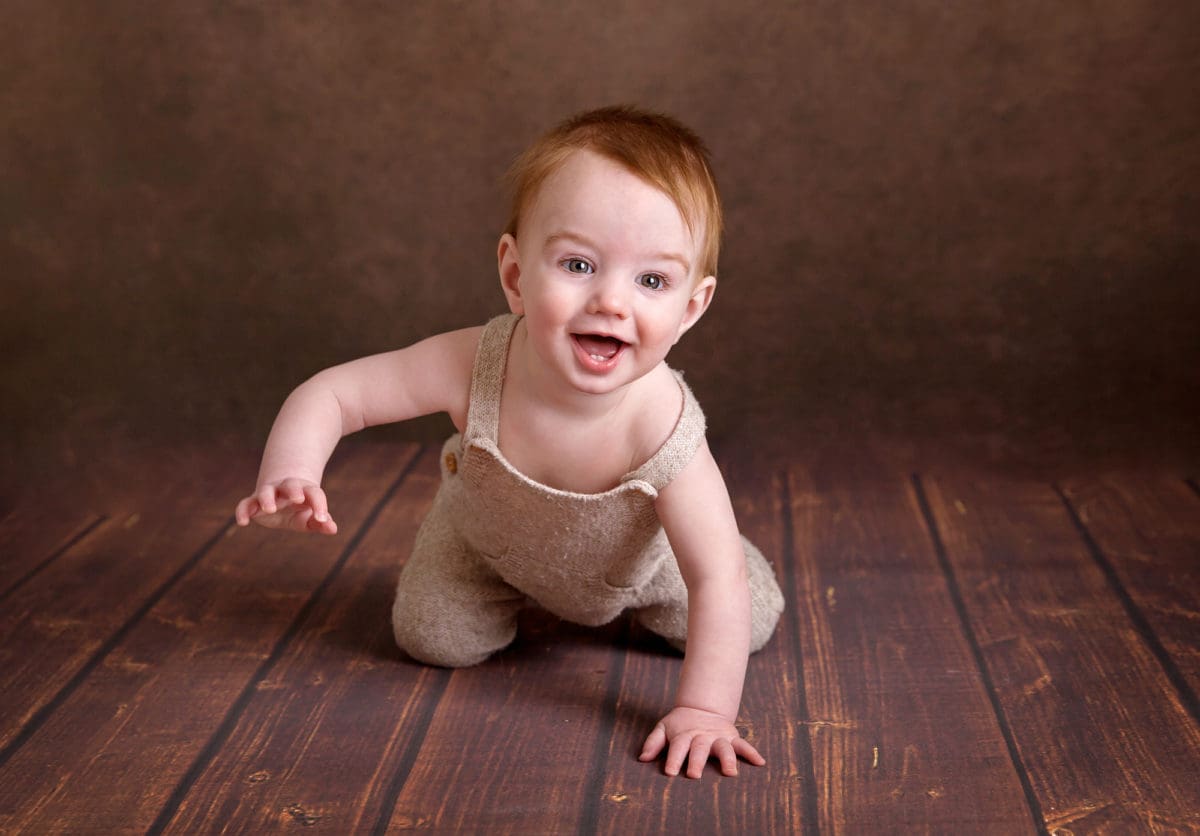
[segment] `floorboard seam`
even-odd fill
[[[795,536],[793,516],[793,500],[788,471],[784,471],[781,481],[781,510],[782,572],[787,589],[793,593],[798,589],[796,562],[802,558],[795,551]],[[814,758],[810,734],[806,726],[798,737],[800,741],[800,757],[806,785],[803,792],[803,817],[801,833],[807,834],[820,834],[820,815]],[[802,628],[799,606],[793,601],[790,607],[790,619],[797,644],[797,658],[798,670],[795,682],[800,712],[804,722],[812,720],[808,702],[803,662],[802,649],[799,644]]]
[[[101,646],[63,687],[45,704],[37,711],[11,741],[0,752],[0,769],[4,766],[15,753],[78,688],[84,681],[122,641],[158,602],[185,576],[193,569],[214,546],[223,539],[236,523],[231,517],[218,532],[206,542],[132,614],[120,628]]]
[[[591,836],[598,833],[606,766],[611,756],[615,734],[620,697],[632,631],[628,619],[623,623],[617,645],[625,651],[615,653],[616,660],[606,677],[603,715],[597,733],[597,740],[584,784],[586,791],[581,807],[577,833],[581,836]]]
[[[49,566],[89,535],[97,528],[110,518],[106,515],[101,515],[70,538],[50,555],[10,585],[7,589],[0,593],[0,605],[7,599],[11,594]]]
[[[431,692],[422,702],[421,711],[411,725],[412,733],[408,735],[394,773],[381,800],[378,820],[372,830],[372,834],[383,834],[387,832],[397,803],[411,773],[433,720],[434,716],[453,674],[452,670],[428,668],[429,675],[436,678]]]
[[[1015,738],[1004,711],[985,657],[969,618],[963,596],[927,497],[919,474],[913,472],[911,479],[919,506],[941,570],[946,582],[960,625],[980,674],[995,716],[1023,792],[1036,832],[1047,833],[1044,812],[1033,788],[1027,771],[1019,753]]]
[[[1114,567],[1093,537],[1075,508],[1059,485],[1055,484],[1054,489],[1061,500],[1092,558],[1103,574],[1107,583],[1119,601],[1140,636],[1155,657],[1170,682],[1175,689],[1185,709],[1196,724],[1200,726],[1200,701],[1152,627],[1124,585]]]
[[[406,464],[401,473],[372,508],[358,530],[276,643],[270,654],[261,664],[227,712],[221,723],[177,785],[146,833],[161,833],[174,817],[195,781],[204,771],[233,731],[238,721],[262,682],[282,657],[287,647],[310,616],[316,606],[368,532],[381,512],[414,468],[421,456],[419,449]]]

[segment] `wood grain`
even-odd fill
[[[821,472],[790,470],[791,500],[799,581],[794,591],[809,710],[804,731],[811,736],[822,832],[1024,830],[1034,825],[1021,784],[922,519],[919,505],[905,477],[885,470],[857,476],[847,471]]]
[[[931,512],[1004,713],[1049,830],[1200,828],[1200,731],[1181,705],[1178,695],[1090,555],[1061,498],[1050,485],[957,472],[923,480]]]
[[[392,829],[428,828],[438,832],[537,833],[575,831],[586,806],[589,771],[598,735],[604,723],[606,690],[611,668],[622,663],[625,648],[618,641],[620,625],[591,629],[567,624],[541,612],[523,614],[515,644],[478,666],[455,670],[429,727],[418,759],[399,793],[388,821]]]
[[[424,728],[449,676],[448,672],[420,666],[401,658],[392,638],[389,615],[398,570],[433,499],[439,481],[437,450],[429,447],[405,477],[363,539],[302,624],[276,664],[258,682],[244,710],[164,824],[166,832],[193,833],[203,829],[255,833],[304,824],[343,833],[370,832],[395,800],[390,789],[398,774],[409,770],[426,732]]]
[[[0,760],[6,760],[23,730],[90,664],[101,650],[197,557],[229,523],[231,509],[214,503],[189,510],[186,515],[156,510],[106,520],[13,593],[0,611],[0,691],[4,696],[4,710],[0,715]]]
[[[13,509],[0,520],[0,605],[20,586],[90,534],[106,520],[105,516],[83,509],[51,510],[24,506]]]
[[[195,460],[214,481],[168,486],[136,476],[174,470],[179,461],[120,464],[131,476],[101,504],[65,502],[82,515],[4,516],[0,536],[22,581],[0,605],[0,764],[0,832],[372,832],[423,829],[445,832],[1031,832],[1195,832],[1200,830],[1200,723],[1188,706],[1196,676],[1198,491],[1162,472],[1083,474],[1055,485],[929,463],[930,477],[910,477],[871,445],[798,464],[721,457],[742,529],[774,562],[789,603],[774,639],[750,664],[739,724],[769,762],[725,779],[711,763],[701,781],[663,777],[660,765],[635,760],[646,733],[672,702],[681,659],[628,617],[595,631],[529,612],[514,646],[478,668],[453,672],[414,665],[394,650],[387,617],[396,573],[438,485],[436,450],[370,443],[342,448],[327,479],[343,535],[334,540],[226,528],[243,461]]]
[[[0,829],[51,832],[77,829],[146,830],[206,743],[337,559],[348,534],[339,539],[293,536],[251,527],[224,538],[114,645],[80,688],[71,694],[0,770]],[[334,509],[347,533],[360,526],[400,462],[367,449],[351,447],[341,455],[328,480]],[[147,538],[136,553],[118,555],[131,573],[152,571],[155,556],[147,551],[158,539]],[[94,601],[100,608],[122,600],[122,590],[113,588]],[[77,587],[64,579],[62,588],[80,600],[88,600]]]
[[[1072,478],[1061,485],[1078,518],[1090,536],[1103,569],[1112,573],[1112,580],[1128,593],[1130,603],[1161,646],[1186,686],[1181,698],[1190,701],[1192,717],[1200,723],[1200,710],[1196,705],[1196,695],[1200,693],[1200,499],[1184,481],[1161,473],[1112,473],[1090,478]]]

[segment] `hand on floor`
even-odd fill
[[[762,766],[766,761],[752,744],[741,738],[733,724],[721,715],[692,708],[676,707],[656,725],[646,740],[639,760],[645,762],[655,759],[666,746],[667,750],[665,773],[670,776],[678,775],[686,758],[688,764],[687,778],[700,778],[705,764],[710,756],[718,759],[723,775],[732,776],[737,775],[737,760],[739,755],[753,765]]]

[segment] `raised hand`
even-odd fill
[[[317,483],[297,478],[286,478],[281,480],[264,484],[254,493],[242,499],[236,506],[235,518],[239,526],[247,526],[252,521],[267,528],[279,528],[308,533],[336,534],[337,524],[330,515],[326,495]]]

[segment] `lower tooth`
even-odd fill
[[[596,361],[601,362],[605,360],[603,356],[595,354],[591,354],[590,357]]]

